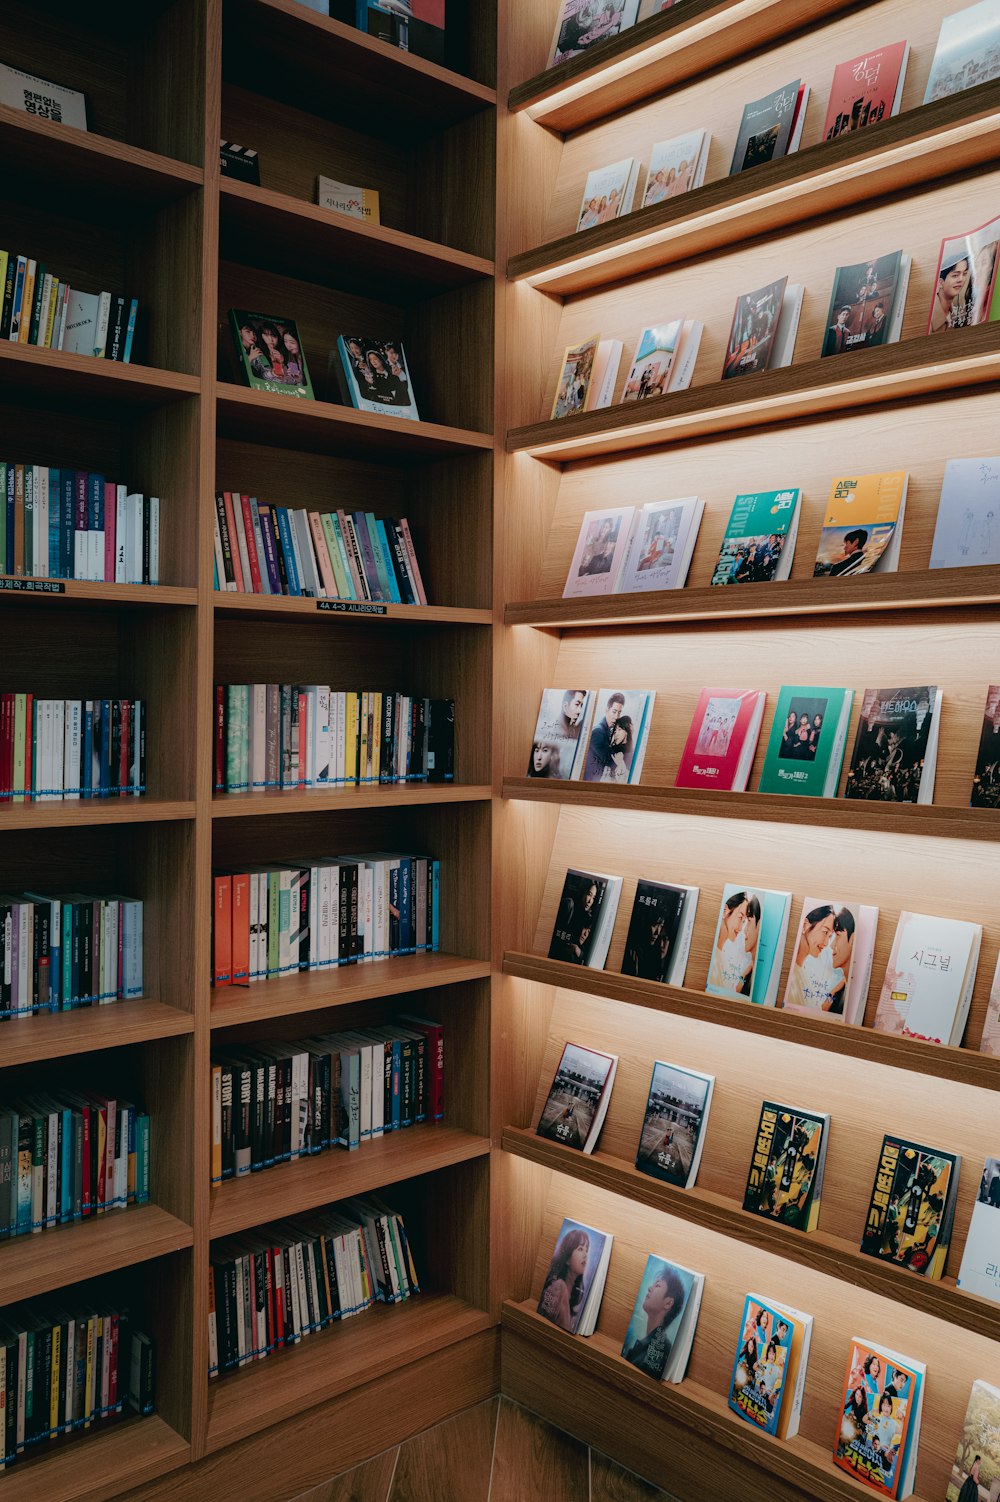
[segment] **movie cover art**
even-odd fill
[[[919,1380],[916,1374],[870,1347],[854,1342],[852,1346],[834,1457],[836,1464],[877,1491],[890,1496],[897,1495],[900,1465],[911,1407]]]
[[[600,341],[598,336],[567,348],[564,355],[563,365],[551,414],[553,420],[584,410],[594,371],[594,365]]]
[[[547,957],[575,964],[586,965],[592,948],[597,924],[607,888],[607,881],[601,877],[570,869],[567,873]]]
[[[686,894],[684,889],[639,878],[623,956],[622,973],[662,983],[667,982],[682,916]]]
[[[236,341],[244,379],[251,388],[309,399],[314,395],[306,363],[305,355],[295,321],[234,308],[230,313],[230,319]]]
[[[894,296],[901,269],[901,252],[897,251],[868,261],[838,268],[835,277],[822,352],[823,357],[884,344],[887,340]]]
[[[587,689],[552,689],[543,690],[526,776],[534,778],[570,779],[580,748],[580,737],[587,721],[591,694]]]
[[[562,9],[549,63],[551,67],[587,51],[590,47],[618,34],[635,23],[639,0],[562,0]]]
[[[883,1142],[861,1245],[862,1252],[921,1273],[927,1273],[938,1245],[956,1161],[951,1155],[887,1136]]]
[[[388,341],[360,336],[343,336],[338,343],[354,405],[361,410],[387,412],[416,419],[418,415],[411,381],[402,344],[398,341]]]
[[[844,791],[845,798],[874,801],[917,802],[936,697],[936,686],[925,686],[865,691],[852,759]]]
[[[861,909],[857,904],[842,902],[838,899],[808,899],[804,904],[786,988],[783,1006],[788,1009],[808,1009],[843,1017],[851,980],[855,940]]]
[[[765,1101],[762,1109],[743,1202],[745,1210],[802,1230],[807,1230],[825,1121],[808,1113]]]
[[[986,1488],[988,1496],[993,1497],[1000,1491],[1000,1390],[982,1380],[976,1380],[973,1385],[945,1496],[945,1502],[982,1502],[981,1486]]]
[[[750,889],[727,884],[722,901],[706,989],[711,993],[739,998],[752,996],[755,964],[757,960],[765,896]]]
[[[662,1382],[673,1347],[675,1335],[691,1294],[695,1278],[690,1271],[652,1255],[648,1259],[622,1349],[622,1356],[635,1367]]]
[[[713,696],[708,699],[694,750],[697,755],[708,755],[723,758],[728,754],[739,714],[744,702],[742,698],[735,698]]]
[[[658,1060],[654,1066],[635,1166],[642,1172],[669,1183],[686,1186],[702,1126],[710,1085],[706,1078]]]
[[[971,796],[971,807],[1000,808],[1000,686],[991,685],[988,689],[979,749]]]
[[[728,1404],[740,1417],[768,1434],[776,1433],[783,1393],[785,1369],[789,1359],[793,1336],[792,1322],[779,1311],[748,1297],[745,1304],[740,1343],[735,1362]]]
[[[760,289],[740,296],[736,304],[722,376],[727,379],[765,371],[768,367],[787,281],[787,276]]]
[[[665,324],[644,329],[636,347],[632,366],[626,381],[622,401],[635,401],[664,395],[668,389],[671,372],[683,331],[684,319],[677,319]]]
[[[589,1050],[568,1042],[565,1047],[537,1127],[537,1135],[580,1150],[584,1148],[614,1062],[612,1057]]]
[[[576,1333],[608,1239],[606,1234],[572,1219],[566,1219],[563,1223],[543,1286],[538,1306],[538,1313],[568,1333]]]
[[[956,236],[942,242],[933,299],[928,319],[928,333],[973,326],[988,322],[995,303],[994,293],[1000,249],[1000,219],[995,219],[968,234]]]

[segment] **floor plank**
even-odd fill
[[[489,1502],[589,1502],[588,1451],[586,1446],[506,1399],[501,1399]]]
[[[392,1448],[357,1467],[313,1488],[297,1497],[294,1502],[387,1502],[397,1460],[398,1448]]]
[[[631,1472],[624,1469],[614,1461],[591,1449],[591,1491],[590,1502],[673,1502],[668,1494]]]
[[[489,1502],[491,1468],[499,1399],[491,1399],[415,1436],[401,1446],[388,1502]]]

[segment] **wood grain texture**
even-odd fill
[[[587,1446],[516,1403],[503,1399],[501,1403],[497,1422],[490,1502],[532,1502],[541,1497],[548,1502],[580,1502],[589,1495],[589,1458]]]
[[[191,1014],[176,1007],[146,998],[138,998],[108,1007],[83,1009],[74,1013],[44,1015],[12,1021],[2,1035],[4,1067],[45,1059],[95,1052],[111,1046],[120,1046],[188,1033],[194,1027]]]
[[[673,1502],[666,1493],[634,1473],[625,1469],[592,1447],[590,1451],[590,1472],[591,1502]],[[669,1471],[669,1464],[662,1468]]]
[[[493,1399],[471,1408],[401,1444],[387,1502],[491,1502],[490,1486],[499,1399]]]
[[[388,1502],[389,1491],[400,1450],[396,1447],[385,1451],[342,1475],[300,1494],[294,1502]]]
[[[285,792],[217,794],[213,800],[212,818],[216,819],[263,816],[292,812],[310,812],[348,809],[441,804],[489,800],[490,788],[484,784],[386,784],[381,788],[345,786],[341,788],[289,790]]]
[[[3,1304],[10,1304],[95,1276],[191,1247],[192,1229],[155,1204],[147,1204],[72,1225],[58,1227],[37,1237],[18,1237],[4,1243],[0,1264],[0,1274]]]
[[[190,1445],[155,1414],[142,1419],[135,1418],[80,1436],[73,1444],[55,1447],[42,1463],[29,1461],[5,1474],[3,1494],[14,1502],[52,1502],[57,1496],[61,1502],[104,1502],[127,1488],[142,1487],[145,1482],[172,1475],[189,1460]]]

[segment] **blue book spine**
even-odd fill
[[[94,740],[94,716],[93,701],[86,701],[83,720],[83,747],[81,785],[81,797],[86,798],[93,796],[92,781],[93,750]]]
[[[130,304],[129,315],[122,359],[124,363],[130,363],[138,306],[138,299],[133,298]]]
[[[392,602],[397,603],[403,603],[401,592],[397,580],[385,524],[383,520],[377,519],[375,525],[376,541],[381,551]]]
[[[72,972],[73,946],[72,942],[74,907],[72,903],[64,901],[62,905],[61,940],[61,984],[60,993],[62,1010],[70,1010],[72,1002]]]
[[[62,470],[61,475],[59,511],[60,515],[61,537],[60,552],[64,568],[64,577],[73,579],[75,571],[75,503],[74,488],[75,478],[73,470]]]
[[[49,577],[66,578],[65,562],[62,555],[62,502],[61,473],[59,469],[49,468],[49,535],[48,542],[49,564]]]
[[[277,518],[280,542],[285,561],[289,594],[296,596],[301,596],[302,592],[296,565],[291,530],[286,507],[273,507],[272,512]]]

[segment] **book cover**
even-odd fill
[[[229,315],[241,372],[245,383],[253,389],[313,400],[313,391],[295,321],[240,309],[231,309]]]
[[[961,1158],[941,1149],[922,1146],[892,1135],[884,1136],[860,1248],[861,1252],[936,1279],[942,1276],[951,1229]]]
[[[336,343],[340,364],[335,366],[339,389],[346,403],[358,410],[417,421],[419,416],[403,345],[397,340],[385,340],[362,336],[339,336]]]
[[[767,1101],[763,1101],[743,1201],[744,1210],[806,1232],[812,1231],[818,1222],[819,1201],[826,1146],[824,1139],[830,1117]]]
[[[1000,0],[981,0],[974,4],[943,18],[923,102],[928,103],[1000,76]]]
[[[740,791],[745,789],[758,738],[766,694],[761,690],[702,689],[674,783],[677,787],[709,787]]]
[[[596,1292],[598,1304],[603,1288],[603,1278],[598,1282],[602,1267],[605,1277],[612,1239],[608,1234],[567,1217],[563,1222],[543,1285],[537,1309],[539,1314],[570,1334],[585,1333],[581,1328],[592,1294]],[[596,1309],[591,1312],[596,1322]]]
[[[837,1466],[881,1495],[903,1498],[911,1491],[908,1474],[915,1466],[924,1366],[853,1337],[841,1401],[833,1457]]]
[[[930,558],[930,568],[965,567],[1000,563],[1000,456],[982,458],[954,459],[946,462]]]
[[[758,100],[745,104],[729,171],[730,176],[787,154],[799,108],[801,80],[797,79]]]
[[[978,924],[906,911],[900,913],[873,1026],[878,1030],[935,1043],[958,1043],[964,1026],[981,943],[982,929]]]
[[[567,870],[547,957],[573,964],[602,968],[606,955],[621,885],[621,878],[572,869]]]
[[[1000,808],[1000,686],[992,685],[988,689],[980,741],[970,801],[972,807]]]
[[[543,691],[526,776],[569,779],[579,774],[587,739],[582,737],[588,722],[592,696],[590,690],[552,688]]]
[[[739,297],[735,307],[722,374],[724,380],[767,370],[778,326],[785,289],[789,278],[785,277]]]
[[[592,46],[618,34],[633,25],[637,17],[639,0],[561,0],[548,66],[552,67],[586,51]]]
[[[742,1419],[761,1431],[773,1435],[778,1433],[781,1411],[788,1387],[786,1376],[791,1366],[794,1323],[782,1309],[764,1302],[754,1295],[746,1295],[739,1338],[728,1398],[728,1407]]]
[[[631,210],[637,172],[637,161],[630,157],[605,167],[593,170],[587,176],[576,228],[578,232],[615,219]]]
[[[564,599],[614,593],[629,543],[634,507],[585,512],[563,592]]]
[[[560,374],[550,415],[553,420],[584,410],[594,374],[594,368],[602,336],[596,335],[576,345],[567,347],[564,352]]]
[[[723,890],[705,992],[735,999],[746,999],[757,1005],[774,1005],[787,930],[790,894],[727,883]]]
[[[595,1144],[607,1106],[607,1101],[613,1082],[618,1057],[594,1051],[567,1041],[536,1128],[537,1135],[575,1149],[590,1152]]]
[[[878,909],[853,902],[807,896],[803,900],[782,1007],[801,1015],[826,1016],[850,1023],[861,1023],[869,987]]]
[[[927,327],[928,334],[987,323],[998,312],[994,295],[1000,247],[1000,218],[996,218],[972,231],[944,239],[941,245]]]
[[[987,1012],[980,1044],[980,1051],[1000,1058],[1000,955],[996,963],[987,1008]]]
[[[835,69],[823,132],[823,139],[831,140],[842,134],[876,124],[898,112],[909,52],[909,43],[900,42],[840,64]]]
[[[898,336],[898,329],[894,329],[894,313],[901,311],[909,265],[901,250],[865,261],[836,268],[821,355],[825,357],[890,343]]]
[[[987,1157],[985,1163],[965,1243],[957,1287],[1000,1303],[1000,1157]]]
[[[596,692],[594,713],[582,775],[583,781],[611,783],[622,785],[639,782],[646,749],[656,691],[600,688]]]
[[[702,1277],[685,1268],[650,1254],[637,1294],[621,1353],[625,1360],[657,1381],[680,1381],[690,1348],[703,1281]],[[694,1320],[686,1320],[689,1308],[694,1316]],[[678,1359],[683,1354],[683,1365]]]
[[[940,692],[933,684],[913,687],[866,689],[843,797],[874,801],[921,802],[920,796],[933,730],[936,748],[936,710]]]
[[[836,796],[854,693],[852,689],[785,685],[780,689],[759,783],[759,791],[800,796],[831,797]]]
[[[226,141],[220,141],[220,174],[253,185],[260,185],[260,161],[259,154],[255,149]]]
[[[63,350],[69,352],[92,355],[95,341],[100,300],[100,294],[83,292],[74,288],[69,293]]]
[[[1000,1490],[1000,1389],[982,1380],[976,1380],[973,1384],[945,1496],[945,1502],[981,1502],[983,1487],[991,1498]]]
[[[683,335],[685,319],[679,318],[668,323],[643,329],[636,346],[631,367],[626,380],[622,398],[623,402],[636,401],[664,395],[670,387],[672,369]]]
[[[82,93],[25,72],[0,62],[0,103],[40,119],[71,126],[84,131],[88,130],[85,98]]]
[[[692,497],[648,503],[635,515],[618,582],[619,591],[625,593],[683,588],[704,509],[704,502]]]
[[[905,471],[868,475],[846,475],[833,480],[824,516],[813,577],[827,576],[836,577],[872,572],[881,565],[880,572],[894,571],[898,555],[898,532],[901,527],[909,475]]]
[[[797,529],[800,494],[798,487],[781,490],[741,494],[735,498],[717,562],[710,583],[715,586],[738,583],[768,582],[788,575]]]
[[[703,182],[711,137],[707,131],[700,130],[657,143],[652,147],[642,202],[643,207],[665,201],[699,187]]]
[[[317,179],[317,202],[318,206],[334,212],[345,214],[372,224],[380,224],[380,205],[378,192],[372,188],[355,187],[321,175]]]
[[[701,1153],[714,1085],[714,1077],[678,1067],[667,1062],[655,1061],[653,1069],[636,1159],[636,1168],[641,1172],[665,1182],[687,1187],[694,1182]]]
[[[637,885],[622,961],[622,973],[660,983],[668,983],[675,972],[675,951],[683,940],[682,926],[690,889],[639,878]]]

